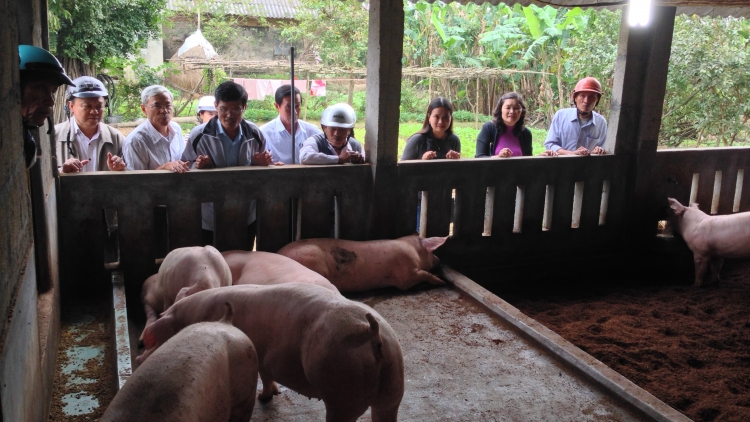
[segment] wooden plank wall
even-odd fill
[[[119,268],[124,271],[126,286],[130,292],[139,292],[141,283],[159,268],[155,261],[174,248],[198,245],[201,239],[201,203],[213,202],[215,209],[215,239],[218,250],[243,249],[247,247],[247,219],[250,200],[257,200],[257,249],[274,252],[290,241],[290,198],[299,198],[302,210],[301,238],[327,237],[332,227],[333,197],[337,196],[340,210],[340,232],[342,238],[365,240],[372,181],[371,167],[367,165],[345,165],[341,166],[295,166],[194,171],[184,174],[148,171],[60,175],[61,196],[59,222],[62,237],[61,260],[64,284],[62,293],[75,295],[108,283],[104,267],[105,261],[119,260]],[[105,218],[104,209],[116,209],[117,221]],[[110,237],[107,223],[116,230]]]
[[[740,195],[738,212],[750,211],[750,148],[740,147],[729,148],[710,148],[675,150],[661,150],[657,152],[654,170],[652,200],[659,204],[658,213],[651,218],[655,229],[657,220],[665,220],[669,217],[667,197],[673,197],[684,205],[688,205],[693,187],[694,174],[698,174],[696,202],[701,210],[711,214],[717,171],[721,171],[721,183],[718,190],[716,214],[732,214],[736,194]],[[744,175],[741,192],[736,192],[739,170],[743,170]]]
[[[428,191],[427,236],[444,236],[448,234],[451,220],[451,191],[455,190],[456,213],[454,217],[453,236],[440,251],[440,256],[458,269],[496,268],[504,266],[524,266],[527,275],[537,272],[541,273],[555,261],[591,258],[606,252],[615,253],[625,222],[625,178],[628,162],[624,156],[525,157],[502,159],[491,158],[455,161],[427,162],[404,162],[399,164],[399,191],[403,206],[397,212],[400,235],[404,235],[415,231],[418,191]],[[486,191],[488,187],[495,187],[492,229],[489,236],[483,235]],[[572,227],[575,185],[582,181],[581,214],[579,227]],[[545,209],[545,199],[548,186],[554,189],[548,231],[542,228]],[[604,180],[609,181],[609,203],[603,226],[599,224]],[[520,218],[520,232],[514,232],[517,192],[520,187],[524,191],[522,211]],[[546,265],[532,265],[543,261]]]

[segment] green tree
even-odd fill
[[[284,25],[282,36],[290,42],[299,43],[304,43],[304,49],[300,55],[308,57],[319,57],[323,64],[350,67],[364,67],[366,63],[368,32],[368,11],[365,4],[357,0],[301,0],[301,4],[297,11],[296,22]]]

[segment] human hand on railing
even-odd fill
[[[351,151],[350,154],[350,162],[354,164],[359,164],[364,163],[364,158],[360,152],[355,151]]]
[[[590,155],[590,153],[588,149],[582,146],[573,151],[573,154],[577,155],[586,156]]]
[[[108,153],[107,161],[107,165],[110,171],[125,171],[126,167],[125,161],[121,157]]]
[[[436,152],[434,151],[428,151],[424,153],[422,157],[422,160],[428,160],[435,159],[436,157]]]
[[[278,161],[274,163],[273,162],[273,166],[283,166],[286,164],[282,161]]]
[[[160,166],[155,170],[166,170],[178,173],[186,173],[189,169],[189,162],[178,160],[170,161]]]
[[[85,160],[81,161],[75,158],[70,158],[63,163],[62,169],[62,173],[71,173],[80,172],[85,165],[88,164],[89,160]]]
[[[558,153],[552,150],[546,150],[537,155],[538,156],[549,156],[554,157],[558,156]]]
[[[505,158],[510,157],[513,155],[512,151],[508,148],[502,148],[497,155],[493,156],[493,158]]]
[[[591,154],[596,155],[606,155],[607,153],[605,149],[598,146],[595,146],[593,150],[592,149]]]
[[[273,157],[271,153],[267,151],[258,152],[254,153],[251,160],[251,165],[266,166],[271,165],[273,161]]]
[[[446,155],[446,158],[449,159],[460,159],[460,153],[453,150],[449,150]]]
[[[195,159],[195,164],[196,168],[201,169],[203,169],[210,168],[212,163],[210,157],[207,155],[200,155]]]

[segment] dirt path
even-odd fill
[[[545,325],[668,404],[696,421],[750,421],[750,262],[727,262],[722,273],[724,280],[719,286],[701,289],[684,286],[669,286],[620,289],[599,288],[576,291],[506,295],[502,297],[523,312]]]

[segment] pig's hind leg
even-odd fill
[[[724,258],[712,258],[709,264],[710,270],[710,274],[711,278],[710,279],[709,284],[717,284],[721,281],[720,276],[720,272],[723,265]]]
[[[272,396],[280,394],[279,391],[278,386],[275,381],[271,378],[269,374],[260,369],[259,374],[262,381],[263,387],[261,392],[258,396],[258,400],[263,403],[267,403],[274,397]]]

